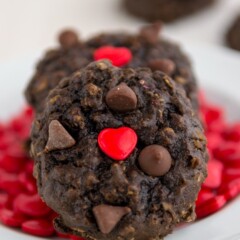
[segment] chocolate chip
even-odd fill
[[[106,98],[106,102],[109,107],[113,110],[120,112],[124,112],[129,111],[136,109],[137,105],[137,97],[133,90],[126,85],[125,83],[121,83],[121,84],[113,88],[107,93]]]
[[[93,209],[93,212],[97,222],[99,228],[102,233],[106,234],[110,233],[121,219],[122,217],[131,212],[131,209],[127,207],[122,207],[106,205],[102,204],[102,205],[95,206]]]
[[[49,134],[48,141],[45,148],[45,151],[49,151],[56,150],[64,149],[72,147],[76,143],[72,136],[70,135],[58,120],[52,120],[50,124],[49,125]]]
[[[159,70],[171,76],[175,70],[176,69],[176,65],[175,64],[172,60],[168,59],[154,59],[156,60],[151,60],[148,64],[149,67],[154,71]]]
[[[161,176],[167,173],[171,167],[172,159],[167,149],[159,145],[150,145],[142,150],[139,156],[139,157],[138,161],[141,168],[144,172],[151,176]]]
[[[154,44],[158,42],[159,34],[160,31],[162,27],[162,24],[159,22],[155,22],[157,23],[153,23],[153,24],[142,27],[140,31],[140,36],[146,41],[151,44]]]
[[[59,36],[59,41],[62,47],[67,48],[71,47],[75,45],[79,42],[78,35],[72,30],[66,30],[62,32]]]

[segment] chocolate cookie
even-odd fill
[[[227,34],[226,41],[227,39],[227,44],[232,48],[237,50],[240,51],[240,15],[239,15],[229,30]]]
[[[194,13],[205,8],[209,6],[215,2],[215,0],[124,0],[124,5],[127,10],[132,14],[145,19],[149,21],[161,20],[165,22],[169,22]]]
[[[33,123],[31,153],[35,161],[35,167],[34,174],[37,180],[40,195],[49,206],[61,216],[55,220],[55,225],[58,230],[66,233],[75,234],[90,240],[131,240],[161,239],[166,235],[171,232],[175,225],[182,222],[189,222],[195,219],[195,202],[202,183],[206,176],[206,166],[207,160],[206,143],[202,127],[182,87],[178,85],[162,72],[158,71],[153,72],[147,68],[120,68],[114,67],[106,60],[93,63],[61,81],[59,85],[49,93],[45,109]]]
[[[154,70],[159,70],[165,72],[172,77],[175,81],[184,86],[188,96],[192,101],[193,105],[197,110],[197,90],[196,81],[192,71],[191,65],[187,57],[178,46],[168,41],[159,38],[159,31],[161,26],[158,23],[142,28],[138,34],[132,35],[124,33],[108,34],[101,34],[90,39],[84,42],[78,39],[76,33],[69,31],[62,33],[59,38],[62,47],[48,51],[42,60],[38,63],[36,71],[26,90],[26,97],[28,101],[33,107],[39,111],[43,109],[45,100],[50,90],[54,88],[59,82],[63,78],[84,67],[94,60],[105,58],[111,59],[114,65],[124,67],[150,67]]]

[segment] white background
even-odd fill
[[[127,15],[121,8],[121,0],[0,0],[0,63],[17,57],[30,54],[34,52],[43,50],[50,46],[54,46],[57,32],[65,27],[73,27],[79,31],[82,36],[101,31],[125,29],[135,30],[139,26],[145,22]],[[170,37],[184,41],[185,39],[202,43],[217,44],[223,44],[224,40],[224,34],[229,24],[231,23],[237,12],[240,12],[240,0],[218,0],[218,4],[211,8],[203,12],[170,25],[166,26],[165,31]]]

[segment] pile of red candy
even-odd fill
[[[64,235],[56,232],[53,227],[52,221],[56,214],[49,208],[42,201],[38,195],[35,180],[32,175],[33,169],[33,162],[29,157],[26,150],[26,146],[33,117],[33,112],[31,108],[25,108],[22,113],[9,122],[4,124],[0,124],[0,221],[8,227],[20,228],[25,232],[34,235],[44,237],[56,236],[78,240],[83,238]],[[223,109],[221,107],[213,106],[208,103],[203,99],[201,99],[201,114],[206,130],[210,160],[208,166],[209,175],[203,186],[198,198],[196,211],[199,219],[207,216],[216,212],[225,206],[227,202],[240,195],[240,146],[240,123],[228,124],[225,118]]]
[[[196,212],[199,219],[207,216],[216,212],[225,206],[227,202],[240,195],[240,121],[232,124],[227,123],[224,111],[221,107],[209,104],[202,96],[200,100],[201,105],[200,113],[205,127],[205,132],[208,142],[209,157],[210,157],[208,164],[208,177],[204,183],[198,197],[196,204]]]

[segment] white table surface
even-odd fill
[[[104,30],[114,30],[123,29],[136,30],[144,21],[130,16],[123,11],[120,7],[121,0],[0,0],[0,63],[21,56],[30,54],[33,52],[43,50],[55,44],[56,35],[58,31],[65,27],[72,27],[78,30],[84,36]],[[240,12],[240,0],[218,0],[218,4],[207,10],[191,17],[186,18],[173,24],[166,26],[164,32],[169,36],[184,42],[184,40],[200,42],[210,44],[222,44],[225,31],[238,11]]]

